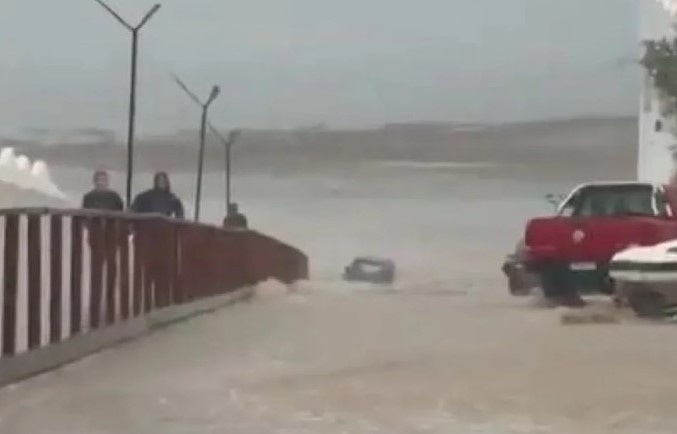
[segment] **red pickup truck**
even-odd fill
[[[608,264],[614,254],[630,246],[649,246],[677,237],[677,185],[657,185],[639,182],[613,182],[609,183],[591,183],[578,186],[560,202],[555,216],[530,219],[527,224],[522,241],[518,245],[515,253],[509,256],[503,266],[503,272],[508,276],[511,294],[526,295],[535,285],[541,288],[546,298],[557,304],[572,306],[584,305],[581,294],[600,293],[613,294],[613,283],[609,277]]]

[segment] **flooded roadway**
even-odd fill
[[[286,294],[273,287],[262,288],[255,300],[195,319],[0,391],[0,432],[13,434],[212,433],[594,433],[667,433],[677,431],[677,415],[673,414],[677,397],[677,350],[668,344],[675,332],[669,327],[632,322],[616,324],[568,326],[560,324],[560,312],[533,308],[522,302],[486,293],[474,294],[354,290],[336,285],[327,291],[311,285]]]
[[[290,292],[269,285],[261,289],[255,299],[218,312],[193,319],[0,391],[0,434],[192,434],[215,433],[244,434],[453,433],[660,434],[677,432],[677,351],[674,326],[625,321],[614,324],[562,325],[561,312],[533,307],[526,300],[509,298],[499,268],[504,254],[513,247],[525,217],[550,211],[540,197],[552,187],[541,184],[519,185],[470,177],[463,182],[451,173],[377,178],[371,171],[368,178],[325,177],[315,182],[300,178],[243,177],[238,185],[243,209],[257,228],[300,246],[311,257],[313,280]],[[339,278],[342,267],[355,255],[380,254],[392,257],[398,264],[398,285],[387,290],[343,283]],[[204,211],[218,221],[221,210],[218,178],[205,191],[213,198]],[[188,197],[191,183],[177,180],[178,190]]]

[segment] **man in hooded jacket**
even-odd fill
[[[154,187],[139,194],[135,197],[131,207],[132,211],[139,213],[156,213],[171,217],[182,219],[184,218],[184,209],[181,200],[171,192],[170,182],[167,173],[163,172],[157,172],[154,176]]]

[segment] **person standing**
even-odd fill
[[[227,215],[223,221],[223,226],[227,228],[237,228],[246,229],[248,226],[248,222],[246,216],[239,211],[238,203],[232,203],[228,205]]]
[[[164,172],[157,172],[154,176],[154,182],[152,188],[138,194],[134,199],[131,206],[132,211],[139,213],[156,213],[171,217],[182,219],[184,218],[184,209],[181,201],[171,190],[169,176]]]
[[[103,170],[97,170],[93,176],[93,182],[94,188],[83,196],[82,204],[82,208],[96,210],[122,211],[124,207],[123,202],[119,194],[111,189],[109,185],[109,176],[107,172]]]
[[[102,218],[95,216],[89,216],[84,222],[85,234],[87,238],[90,250],[90,257],[95,268],[101,272],[101,276],[106,276],[102,284],[107,288],[114,288],[117,280],[117,264],[116,259],[119,247],[118,230],[118,219]],[[123,202],[119,194],[111,189],[109,185],[109,174],[103,170],[97,170],[93,176],[94,188],[83,196],[82,209],[120,212],[124,210]],[[103,309],[99,313],[103,316]]]

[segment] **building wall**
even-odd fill
[[[677,127],[677,123],[668,121],[661,116],[657,96],[647,73],[643,74],[642,93],[640,101],[639,132],[638,163],[638,171],[637,176],[639,180],[659,183],[668,181],[672,179],[675,166],[673,152],[674,146],[677,141],[670,131]],[[674,21],[674,15],[668,10],[672,7],[677,8],[677,0],[640,0],[640,18],[639,35],[640,41],[665,37],[674,37],[675,33],[671,25]],[[662,124],[662,131],[657,131],[657,123]],[[640,46],[640,56],[643,50]]]

